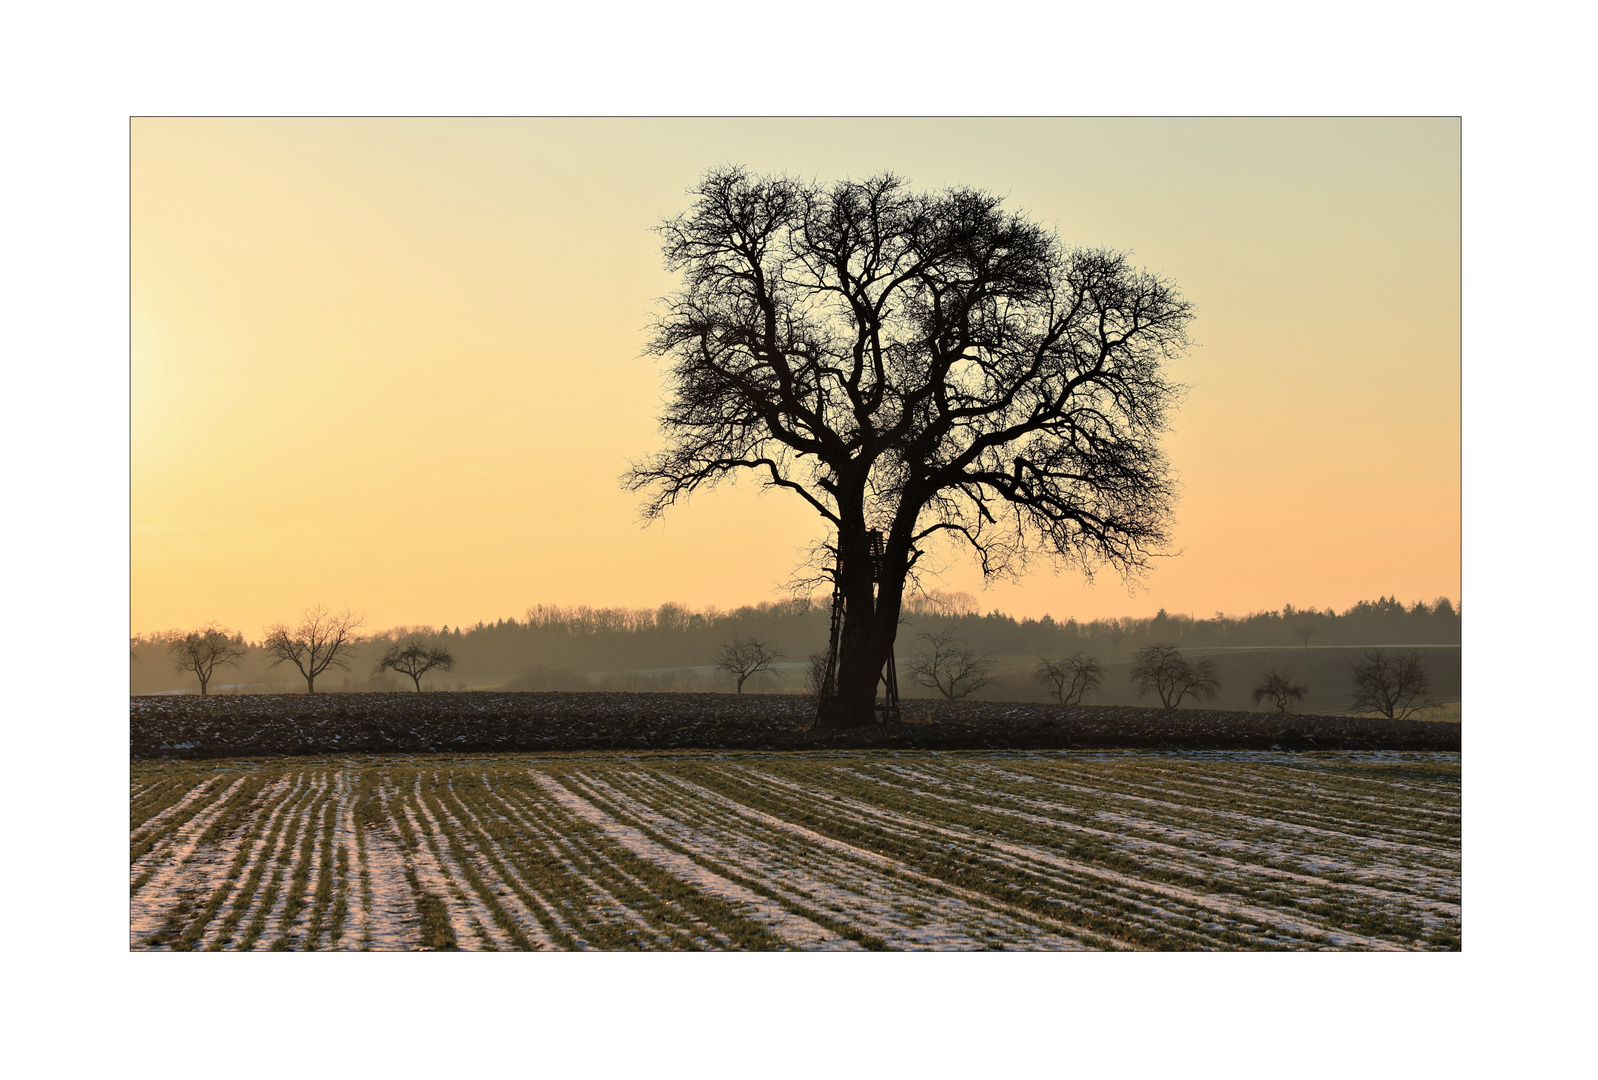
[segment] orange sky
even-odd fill
[[[797,499],[743,485],[700,496],[645,530],[616,477],[656,446],[661,374],[640,352],[654,299],[671,290],[650,225],[688,205],[684,192],[707,166],[728,161],[825,180],[892,169],[922,188],[964,183],[997,191],[1074,242],[1133,250],[1135,262],[1176,279],[1198,308],[1194,348],[1175,373],[1193,387],[1166,445],[1183,481],[1174,558],[1162,560],[1133,595],[1110,573],[1091,587],[1047,569],[985,591],[969,562],[950,563],[941,583],[1015,615],[1093,616],[1346,605],[1365,597],[1460,598],[1459,124],[1452,120],[160,120],[132,123],[132,630],[137,633],[218,620],[249,635],[313,602],[356,607],[373,630],[404,623],[456,624],[516,615],[533,603],[651,606],[667,601],[726,607],[773,597],[821,521]]]

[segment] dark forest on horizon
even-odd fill
[[[1304,709],[1339,710],[1351,650],[1363,647],[1425,647],[1440,700],[1458,700],[1461,612],[1448,598],[1405,604],[1390,596],[1359,603],[1343,611],[1285,606],[1281,610],[1204,618],[1160,612],[1152,617],[1091,620],[1018,619],[997,611],[981,613],[969,593],[926,597],[908,606],[896,646],[905,697],[934,696],[905,677],[903,667],[924,645],[922,636],[947,630],[976,653],[990,655],[998,665],[999,678],[973,696],[978,700],[1044,701],[1048,694],[1031,676],[1038,657],[1059,658],[1081,653],[1097,656],[1109,669],[1100,703],[1138,703],[1124,670],[1134,651],[1161,642],[1195,654],[1213,655],[1222,671],[1221,706],[1245,707],[1254,669],[1266,662],[1254,651],[1271,650],[1272,663],[1296,669],[1311,691]],[[536,606],[517,617],[469,626],[399,627],[369,634],[351,651],[348,670],[329,670],[317,684],[318,693],[412,690],[411,682],[391,672],[373,674],[375,661],[393,641],[418,634],[445,647],[456,660],[453,669],[424,677],[423,689],[731,691],[731,682],[714,668],[720,646],[734,639],[767,641],[783,653],[777,672],[758,676],[745,688],[750,692],[804,692],[808,657],[826,648],[830,611],[824,603],[766,602],[724,611],[669,604],[653,609]],[[304,692],[304,683],[289,664],[272,667],[260,643],[238,636],[245,653],[237,663],[217,670],[211,693]],[[174,669],[168,654],[169,634],[132,638],[131,693],[194,692],[195,676]]]

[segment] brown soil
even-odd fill
[[[813,730],[815,699],[791,695],[589,692],[509,693],[466,692],[142,697],[131,698],[130,745],[132,758],[196,758],[373,753],[523,752],[676,749],[798,750],[821,749],[1022,749],[1399,750],[1460,751],[1459,724],[1328,716],[1131,707],[1062,707],[1035,703],[905,701],[903,722],[850,730]]]

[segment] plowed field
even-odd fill
[[[134,761],[131,797],[131,946],[136,949],[543,949],[1459,949],[1461,932],[1460,771],[1458,754],[1190,752],[882,752],[594,754]]]

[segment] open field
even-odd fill
[[[1460,767],[1457,753],[1120,752],[866,752],[507,754],[133,762],[131,800],[131,946],[136,949],[222,950],[911,949],[1460,949]]]
[[[849,730],[814,730],[815,699],[793,695],[600,692],[447,692],[132,698],[130,713],[130,750],[132,758],[202,758],[379,753],[531,752],[667,749],[753,750],[1180,749],[1459,751],[1462,736],[1458,725],[1359,717],[1296,715],[1189,708],[1091,706],[1068,708],[1032,702],[904,701],[902,722]]]

